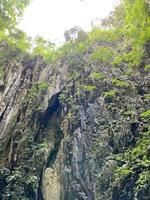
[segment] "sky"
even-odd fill
[[[103,18],[107,16],[113,9],[116,4],[117,0],[33,0],[27,8],[25,9],[23,17],[19,24],[19,28],[26,32],[29,36],[34,37],[38,35],[50,40],[50,41],[54,42],[59,45],[64,41],[64,32],[69,29],[75,26],[78,26],[82,28],[86,31],[90,30],[92,21],[97,22],[97,19]]]

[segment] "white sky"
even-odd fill
[[[113,10],[115,4],[118,0],[33,0],[31,4],[25,10],[23,18],[19,25],[19,28],[26,32],[29,36],[34,37],[37,35],[43,36],[45,38],[49,39],[53,42],[56,42],[57,44],[62,43],[63,39],[64,31],[69,29],[75,26],[81,26],[86,31],[90,30],[91,22],[97,18],[103,18],[107,16],[111,10]]]

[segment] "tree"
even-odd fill
[[[101,26],[104,27],[110,27],[108,28],[116,27],[114,28],[122,26],[124,21],[125,13],[124,7],[123,3],[121,3],[116,7],[115,7],[114,11],[110,12],[109,16],[104,19],[101,20]]]
[[[78,34],[76,40],[77,42],[81,42],[85,41],[87,37],[87,33],[82,29],[81,28],[78,32]]]
[[[76,41],[80,42],[85,40],[87,35],[87,33],[81,28],[77,26],[74,27],[70,29],[65,31],[64,36],[66,41]]]
[[[3,52],[7,49],[8,45],[14,48],[10,49],[13,51],[14,49],[18,50],[25,51],[29,48],[30,44],[29,38],[27,37],[25,33],[16,28],[16,26],[26,6],[29,4],[30,0],[0,0],[0,50]]]
[[[25,7],[29,4],[30,0],[0,0],[0,25],[1,31],[5,29],[8,29],[9,30],[15,26],[18,21],[19,18],[22,14]]]
[[[54,61],[56,56],[56,52],[55,45],[49,41],[45,40],[45,39],[39,36],[35,38],[34,43],[33,55],[36,56],[41,56],[47,61],[52,62]]]
[[[78,26],[74,26],[74,27],[70,29],[65,31],[64,36],[66,41],[73,41],[77,38],[78,34],[78,33],[80,29]]]

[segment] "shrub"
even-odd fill
[[[93,91],[97,89],[97,87],[93,85],[88,84],[90,85],[83,86],[83,89],[86,91],[90,91],[88,92]]]
[[[101,73],[97,72],[91,72],[90,77],[93,79],[103,79],[104,77],[105,76]]]
[[[55,49],[55,48],[54,44],[49,41],[46,40],[41,37],[36,37],[38,38],[35,38],[34,42],[34,46],[35,46],[32,52],[33,56],[42,56],[47,62],[54,63],[56,60],[58,55],[59,55]]]
[[[150,64],[148,65],[147,65],[144,67],[145,71],[150,71]]]
[[[121,55],[116,55],[116,57],[114,57],[114,59],[112,63],[114,65],[118,65],[122,62],[128,63],[129,67],[134,68],[134,67],[138,67],[139,66],[144,55],[144,50],[141,48],[134,48],[130,51],[125,50],[124,53],[120,54]]]
[[[74,49],[76,53],[82,54],[86,52],[88,48],[88,44],[87,46],[86,42],[79,42],[81,43],[76,43],[76,45]]]
[[[59,96],[59,100],[63,102],[67,99],[65,98],[67,98],[65,93],[61,93]]]
[[[145,188],[149,187],[150,179],[150,171],[143,171],[139,176],[139,177],[136,183],[137,187],[136,185],[136,191],[139,191],[144,189]]]
[[[33,100],[38,96],[38,94],[43,91],[44,91],[48,88],[48,84],[45,82],[37,82],[39,83],[35,83],[32,87],[32,88],[28,90],[27,99],[30,100],[28,99]]]
[[[26,182],[27,185],[34,190],[36,190],[38,187],[38,181],[36,176],[33,175],[29,177],[28,178]]]
[[[111,91],[104,92],[104,97],[108,98],[107,97],[109,98],[117,96],[116,95],[116,90],[109,90]]]
[[[49,88],[47,87],[49,86],[48,83],[44,82],[40,82],[39,81],[38,86],[39,91],[43,91]]]
[[[142,113],[141,113],[140,117],[143,118],[149,118],[150,116],[150,109],[146,111]]]
[[[112,59],[113,55],[113,50],[109,47],[99,47],[93,54],[92,52],[91,58],[92,60],[96,60],[104,63],[106,62],[106,63],[110,61]]]
[[[93,42],[104,41],[109,42],[116,41],[118,38],[117,32],[113,30],[103,30],[96,28],[94,29],[90,32],[89,32],[87,40],[88,40],[88,43],[92,44]]]
[[[150,164],[148,146],[149,148],[150,140],[150,131],[146,131],[148,132],[144,132],[140,138],[138,140],[135,146],[132,148],[127,149],[124,153],[125,154],[120,154],[120,156],[116,155],[116,160],[117,160],[119,165],[121,164],[119,163],[124,163],[124,165],[117,168],[116,173],[116,178],[119,179],[125,180],[128,176],[133,174],[134,172],[136,179],[136,184],[134,189],[137,191],[141,190],[145,188],[148,188],[148,186],[150,179],[150,175],[149,168]]]
[[[119,87],[128,87],[129,86],[126,82],[116,78],[112,79],[112,84]]]
[[[115,176],[118,177],[119,177],[119,179],[123,180],[131,174],[133,173],[133,170],[127,166],[123,167],[121,167],[117,168],[116,173],[115,171]]]

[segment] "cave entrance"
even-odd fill
[[[60,103],[59,98],[60,92],[55,94],[51,97],[51,98],[48,103],[48,106],[42,117],[41,123],[44,128],[46,128],[48,125],[51,119],[52,122],[53,121],[58,119],[58,117],[59,119],[62,111],[62,107]],[[54,119],[55,118],[57,119]]]
[[[52,167],[57,157],[62,139],[63,139],[63,134],[60,127],[62,120],[62,106],[59,99],[61,92],[58,93],[54,94],[51,98],[48,103],[48,107],[47,108],[43,114],[41,118],[41,122],[40,134],[40,138],[38,138],[42,141],[47,141],[45,142],[49,144],[49,153],[47,159],[47,160],[43,169],[43,171],[41,175],[40,180],[38,192],[38,200],[44,200],[43,195],[43,173],[46,168],[48,168]]]

